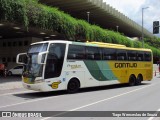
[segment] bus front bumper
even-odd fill
[[[31,90],[40,91],[44,92],[47,91],[53,91],[53,90],[49,85],[44,83],[45,82],[41,83],[32,84],[24,83],[25,82],[22,83],[24,88]]]

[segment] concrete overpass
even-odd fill
[[[46,4],[50,6],[58,7],[59,9],[64,11],[79,19],[83,19],[88,20],[88,17],[87,12],[90,12],[89,17],[90,22],[91,24],[95,24],[100,26],[103,28],[111,29],[117,31],[117,27],[115,26],[118,26],[118,31],[122,33],[124,33],[124,35],[131,37],[139,37],[139,39],[142,35],[142,27],[138,24],[129,18],[112,7],[110,6],[102,0],[39,0],[39,2]],[[144,37],[153,37],[153,34],[147,30],[145,28],[144,30]],[[138,16],[136,17],[140,17],[142,16]]]
[[[70,14],[74,17],[87,20],[88,16],[87,17],[87,12],[90,12],[89,16],[91,24],[95,24],[101,26],[102,28],[115,30],[116,32],[116,26],[120,26],[119,27],[118,31],[129,37],[141,37],[141,26],[136,23],[124,15],[105,3],[101,0],[39,0],[39,2],[46,4],[50,6],[58,7],[61,10],[65,11],[65,12]],[[25,27],[19,24],[14,23],[14,20],[12,24],[12,22],[0,21],[0,63],[6,63],[8,68],[12,68],[11,67],[16,65],[15,60],[16,62],[16,55],[20,52],[26,52],[30,43],[49,39],[64,39],[64,36],[59,33],[53,33],[53,31],[46,30],[30,26],[27,31]],[[153,34],[148,31],[145,28],[144,32],[144,36],[147,37],[153,37]]]

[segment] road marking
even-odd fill
[[[150,84],[152,85],[145,86],[131,91],[117,95],[112,97],[100,100],[86,105],[72,109],[65,112],[60,113],[52,116],[50,117],[46,117],[39,120],[46,120],[51,118],[54,117],[65,114],[69,112],[74,111],[87,107],[100,103],[106,101],[116,98],[121,97],[121,96],[129,94],[143,89],[151,86],[158,85],[156,84]]]
[[[155,118],[155,117],[151,117],[147,120],[154,120]],[[159,109],[154,113],[157,114],[160,112],[160,109]],[[156,117],[156,118],[157,118],[158,117]],[[160,118],[160,117],[159,116],[159,118]]]
[[[2,108],[10,107],[23,104],[34,102],[43,100],[53,98],[58,97],[60,96],[53,96],[51,97],[47,97],[34,100],[32,100],[24,102],[17,103],[3,106],[0,106],[0,110]]]
[[[16,94],[25,93],[31,92],[31,90],[26,90],[24,91],[18,92],[14,92],[10,93],[2,94],[0,96],[4,96]]]

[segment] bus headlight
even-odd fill
[[[40,83],[44,82],[44,79],[38,79],[40,80],[35,80],[35,85],[36,83]]]

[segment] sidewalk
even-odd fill
[[[9,77],[4,78],[6,77],[0,77],[0,90],[10,90],[19,88],[23,88],[21,78],[21,76],[7,76]]]
[[[158,65],[157,64],[153,64],[153,71],[155,71],[159,72]]]

